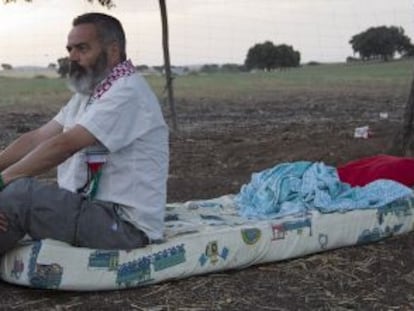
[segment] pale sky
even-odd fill
[[[303,63],[310,61],[331,62],[343,62],[347,56],[353,55],[349,41],[352,36],[371,27],[386,25],[402,26],[414,44],[414,0],[167,0],[170,29],[170,52],[173,65],[244,63],[248,49],[254,45],[268,40],[276,44],[288,44],[300,52]],[[65,50],[67,35],[71,28],[71,22],[74,17],[85,12],[98,11],[114,15],[123,23],[127,37],[127,54],[135,64],[162,65],[161,25],[158,0],[115,0],[117,7],[108,10],[96,4],[91,4],[85,0],[36,0],[31,4],[21,0],[7,5],[0,1],[0,63],[8,63],[14,66],[30,65],[45,66],[66,55]]]

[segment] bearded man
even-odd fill
[[[163,225],[165,210],[169,155],[168,146],[168,129],[155,95],[143,78],[139,75],[130,61],[126,59],[126,43],[124,31],[120,22],[112,16],[98,13],[88,13],[73,19],[73,27],[68,36],[67,47],[70,63],[69,87],[76,93],[53,119],[39,128],[24,134],[7,147],[0,155],[0,255],[14,247],[26,235],[36,240],[49,238],[62,241],[76,246],[105,249],[129,249],[143,247],[150,242],[163,239]],[[57,166],[57,185],[40,181],[34,177]]]

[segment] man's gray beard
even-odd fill
[[[94,65],[90,68],[85,68],[80,66],[76,63],[72,62],[70,72],[69,71],[68,87],[71,91],[86,95],[92,95],[94,90],[99,83],[109,74],[110,70],[107,69],[107,56],[105,52],[102,52],[98,57]]]

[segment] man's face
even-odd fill
[[[69,87],[73,90],[80,93],[89,95],[92,94],[95,87],[109,72],[107,52],[100,42],[96,28],[93,24],[81,24],[73,28],[69,34],[68,38],[67,49],[69,53],[70,66],[69,77]]]

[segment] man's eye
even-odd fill
[[[78,47],[79,52],[86,52],[88,49],[86,45],[82,45]]]

